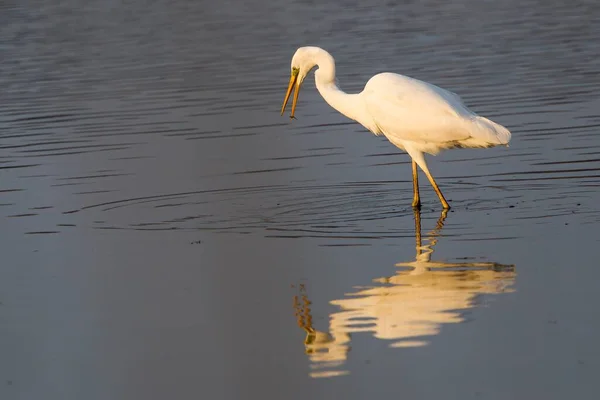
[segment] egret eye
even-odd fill
[[[293,67],[292,70],[292,74],[293,76],[297,76],[299,73],[299,68]]]

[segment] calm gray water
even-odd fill
[[[597,377],[600,372],[598,262],[600,211],[600,3],[591,1],[409,1],[405,2],[223,1],[30,0],[0,4],[0,342],[0,398],[5,399],[325,399],[329,398],[492,399],[588,399],[597,397]],[[425,80],[459,93],[472,109],[510,128],[514,136],[509,148],[449,151],[428,161],[453,209],[445,215],[426,180],[422,179],[422,214],[413,215],[410,159],[383,138],[374,136],[331,109],[316,92],[311,76],[301,93],[296,121],[279,115],[294,50],[301,45],[319,45],[335,55],[341,87],[355,93],[376,72],[394,71]]]

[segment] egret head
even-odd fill
[[[284,113],[287,103],[292,92],[295,89],[292,105],[292,109],[290,118],[295,118],[294,115],[298,97],[301,86],[304,80],[312,68],[318,64],[315,62],[317,48],[311,47],[302,47],[297,50],[292,59],[291,64],[291,74],[288,87],[281,111],[281,116]]]

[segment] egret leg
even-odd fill
[[[438,186],[433,177],[429,171],[422,151],[415,149],[411,144],[407,143],[403,143],[405,149],[409,154],[414,162],[421,168],[426,175],[439,198],[442,204],[444,209],[450,209],[449,205]],[[414,164],[413,166],[413,172],[414,170]]]
[[[427,169],[424,170],[424,171],[431,184],[439,198],[441,202],[444,209],[450,209],[450,206],[444,197],[440,189],[435,181],[433,177]]]
[[[413,185],[413,196],[412,207],[415,209],[420,209],[421,206],[419,192],[418,179],[418,175],[417,164],[413,159],[412,161]]]

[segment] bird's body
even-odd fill
[[[508,144],[512,135],[506,128],[469,110],[458,95],[429,83],[398,74],[386,72],[375,75],[366,84],[363,91],[357,94],[347,94],[338,88],[335,78],[335,61],[329,53],[319,47],[300,47],[292,59],[292,75],[282,110],[282,114],[295,83],[296,89],[292,109],[293,116],[300,87],[307,74],[315,66],[319,66],[315,73],[315,80],[317,89],[328,104],[349,118],[358,122],[376,135],[383,135],[397,147],[407,152],[413,158],[414,207],[419,207],[418,181],[415,162],[425,172],[445,208],[449,206],[428,170],[423,154],[428,153],[434,155],[443,150],[455,148],[484,148]]]
[[[394,144],[404,150],[408,147],[418,151],[436,155],[442,150],[460,147],[489,147],[507,143],[511,133],[503,127],[470,111],[456,94],[428,83],[394,73],[382,73],[376,75],[369,80],[360,96],[364,99],[364,103],[370,117],[370,130],[377,135],[382,133]]]

